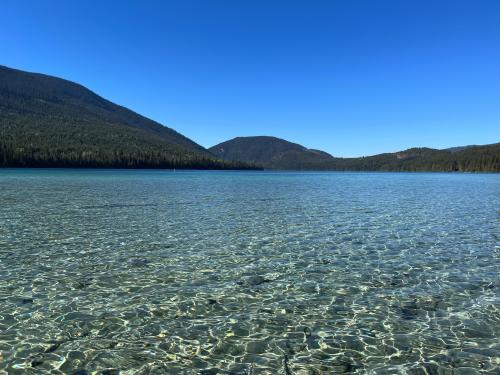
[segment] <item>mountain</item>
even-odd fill
[[[321,169],[328,169],[329,164],[335,159],[329,154],[322,151],[307,148],[298,144],[274,137],[264,136],[257,136],[253,137],[238,137],[212,147],[208,150],[221,159],[233,161],[242,161],[249,163],[260,165],[267,169],[280,169],[284,170],[289,169],[298,170]]]
[[[208,169],[231,168],[249,168],[240,162],[229,162],[218,159],[198,144],[173,130],[103,98],[81,85],[62,79],[46,75],[27,72],[0,66],[0,166],[17,167],[105,167],[128,168],[195,168]]]
[[[414,148],[399,152],[381,154],[367,157],[355,158],[336,158],[332,168],[336,170],[375,171],[422,171],[445,172],[500,172],[500,143],[489,145],[460,147],[442,150],[426,148]]]
[[[261,167],[268,169],[297,170],[422,171],[500,171],[500,143],[482,146],[464,146],[441,150],[426,148],[415,148],[395,153],[389,153],[359,158],[337,158],[325,152],[308,148],[274,137],[239,137],[215,146],[207,150],[174,130],[109,101],[80,85],[66,80],[46,75],[27,72],[0,66],[0,167],[102,167],[125,168],[187,168],[210,169],[253,169]]]
[[[477,145],[468,145],[466,146],[462,146],[452,147],[444,149],[445,151],[456,152],[462,151],[469,148],[473,147],[477,147]]]
[[[482,146],[465,146],[442,150],[427,148],[413,148],[403,151],[356,158],[342,158],[334,157],[327,153],[320,151],[308,149],[300,145],[277,138],[261,136],[257,137],[240,137],[214,146],[209,149],[213,154],[227,160],[248,162],[262,165],[266,169],[289,170],[323,170],[366,171],[440,171],[449,172],[453,171],[474,172],[500,172],[500,143]]]

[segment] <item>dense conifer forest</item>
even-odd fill
[[[495,144],[484,146],[472,146],[456,152],[445,150],[439,150],[424,148],[415,148],[395,153],[382,154],[368,157],[356,158],[336,158],[333,165],[335,169],[340,170],[377,171],[412,171],[419,172],[423,171],[442,172],[500,172],[500,144]]]
[[[500,172],[500,143],[490,145],[457,147],[451,149],[441,150],[426,148],[414,148],[394,153],[387,153],[371,156],[355,158],[338,158],[321,151],[309,149],[297,144],[273,137],[256,136],[258,137],[239,137],[214,146],[209,150],[217,156],[229,160],[235,160],[263,165],[265,169],[288,170],[329,170],[352,171],[423,171],[446,172]]]
[[[482,146],[468,146],[442,150],[426,148],[415,148],[399,152],[356,158],[339,158],[322,151],[311,149],[274,137],[239,137],[217,145],[207,150],[174,130],[109,101],[78,84],[58,78],[36,73],[31,73],[0,66],[0,167],[61,167],[226,169],[318,170],[387,171],[500,172],[500,143]]]
[[[0,66],[0,167],[77,167],[142,168],[237,169],[256,168],[240,162],[225,161],[215,157],[201,146],[173,130],[104,99],[82,86],[65,80],[45,75],[25,72]]]

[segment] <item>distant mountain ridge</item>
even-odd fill
[[[238,137],[212,147],[208,150],[174,130],[105,99],[79,84],[59,78],[0,66],[0,167],[66,167],[232,169],[325,170],[381,171],[443,171],[500,172],[500,143],[481,146],[462,146],[441,150],[426,148],[414,148],[394,153],[388,153],[358,158],[337,158],[323,151],[308,148],[279,138],[266,136]]]
[[[161,168],[249,168],[238,161],[231,163],[219,160],[201,146],[176,131],[103,98],[79,84],[59,78],[37,73],[31,73],[6,67],[0,65],[0,166],[69,167]]]
[[[462,151],[469,148],[474,147],[479,147],[476,145],[469,145],[465,146],[460,146],[452,147],[444,149],[443,149],[444,151],[457,152]]]
[[[274,137],[266,136],[257,136],[253,137],[238,137],[226,142],[221,143],[208,149],[216,156],[226,160],[236,160],[263,166],[272,169],[309,169],[321,163],[328,163],[333,157],[329,154],[322,151],[307,148],[298,144]]]
[[[225,159],[260,164],[266,169],[287,170],[323,170],[366,171],[436,171],[493,172],[500,172],[500,143],[482,146],[463,146],[442,150],[427,148],[413,148],[403,151],[356,158],[341,158],[335,157],[325,152],[309,149],[297,144],[273,137],[257,136],[253,137],[238,137],[214,146],[209,149],[214,155]]]

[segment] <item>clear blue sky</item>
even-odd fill
[[[418,146],[442,148],[459,145],[500,142],[500,0],[391,0],[340,0],[318,1],[269,0],[89,1],[42,1],[2,0],[0,15],[0,64],[63,77],[82,84],[103,96],[175,129],[206,147],[240,135],[274,135],[340,156],[366,155]]]

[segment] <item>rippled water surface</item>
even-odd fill
[[[5,170],[0,171],[0,373],[25,374],[342,374],[500,374],[500,243],[499,239],[500,175],[352,173],[317,173]]]

